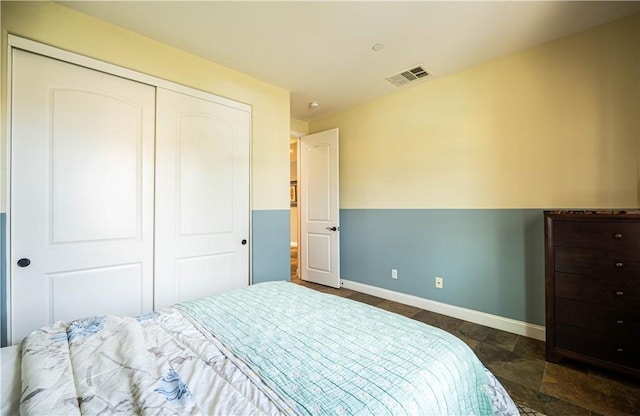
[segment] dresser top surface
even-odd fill
[[[545,210],[544,213],[545,217],[561,218],[568,219],[578,219],[582,218],[587,219],[617,219],[640,220],[640,209],[622,209],[618,210]]]

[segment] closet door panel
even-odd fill
[[[52,309],[52,318],[54,322],[60,320],[66,321],[77,318],[96,315],[96,309],[105,309],[97,305],[104,304],[108,298],[109,310],[104,312],[122,315],[136,315],[145,309],[143,292],[144,287],[142,263],[136,263],[105,267],[94,267],[84,270],[49,274],[53,302]],[[78,296],[79,292],[83,296]]]
[[[178,299],[184,300],[193,299],[233,288],[233,279],[228,278],[233,272],[234,255],[231,253],[218,254],[176,259],[176,275],[178,291]],[[208,276],[208,278],[203,278],[203,276]]]
[[[202,114],[177,114],[176,121],[178,125],[176,149],[177,155],[176,173],[177,213],[179,228],[178,232],[179,236],[231,233],[233,229],[233,190],[234,186],[233,155],[234,127],[211,116],[207,117]]]
[[[51,93],[51,153],[52,239],[55,243],[138,238],[141,211],[137,209],[138,201],[140,142],[139,129],[140,107],[110,95],[84,91],[54,89]],[[78,204],[83,209],[74,209]]]
[[[153,201],[155,88],[150,86],[16,49],[12,55],[11,216],[11,307],[12,343],[17,343],[31,331],[58,320],[70,320],[89,315],[138,313],[153,309]],[[18,264],[20,259],[30,259],[27,267],[24,260]]]
[[[210,295],[231,289],[248,285],[249,269],[248,229],[249,225],[249,158],[250,114],[246,111],[232,108],[212,100],[208,100],[158,88],[157,97],[156,191],[155,308],[161,308],[177,302]]]

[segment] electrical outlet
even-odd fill
[[[398,279],[398,273],[397,269],[392,269],[391,272],[391,278],[394,279]]]
[[[443,288],[443,278],[438,276],[436,276],[435,279],[435,287],[441,289]]]

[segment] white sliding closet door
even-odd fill
[[[155,280],[155,305],[156,309],[181,301],[197,298],[248,285],[249,281],[249,164],[250,112],[216,102],[214,97],[195,97],[158,88],[157,95],[156,197]]]
[[[133,315],[153,308],[153,202],[155,88],[150,86],[23,51],[14,49],[12,59],[11,211],[11,341],[16,344],[31,331],[58,320],[69,320],[89,315],[113,313]]]

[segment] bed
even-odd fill
[[[33,332],[22,342],[22,382],[20,408],[21,414],[115,414],[330,415],[518,415],[516,407],[500,384],[462,341],[443,330],[355,301],[319,292],[287,282],[267,282],[205,298],[181,303],[161,311],[132,317],[98,316],[66,323],[60,322]]]

